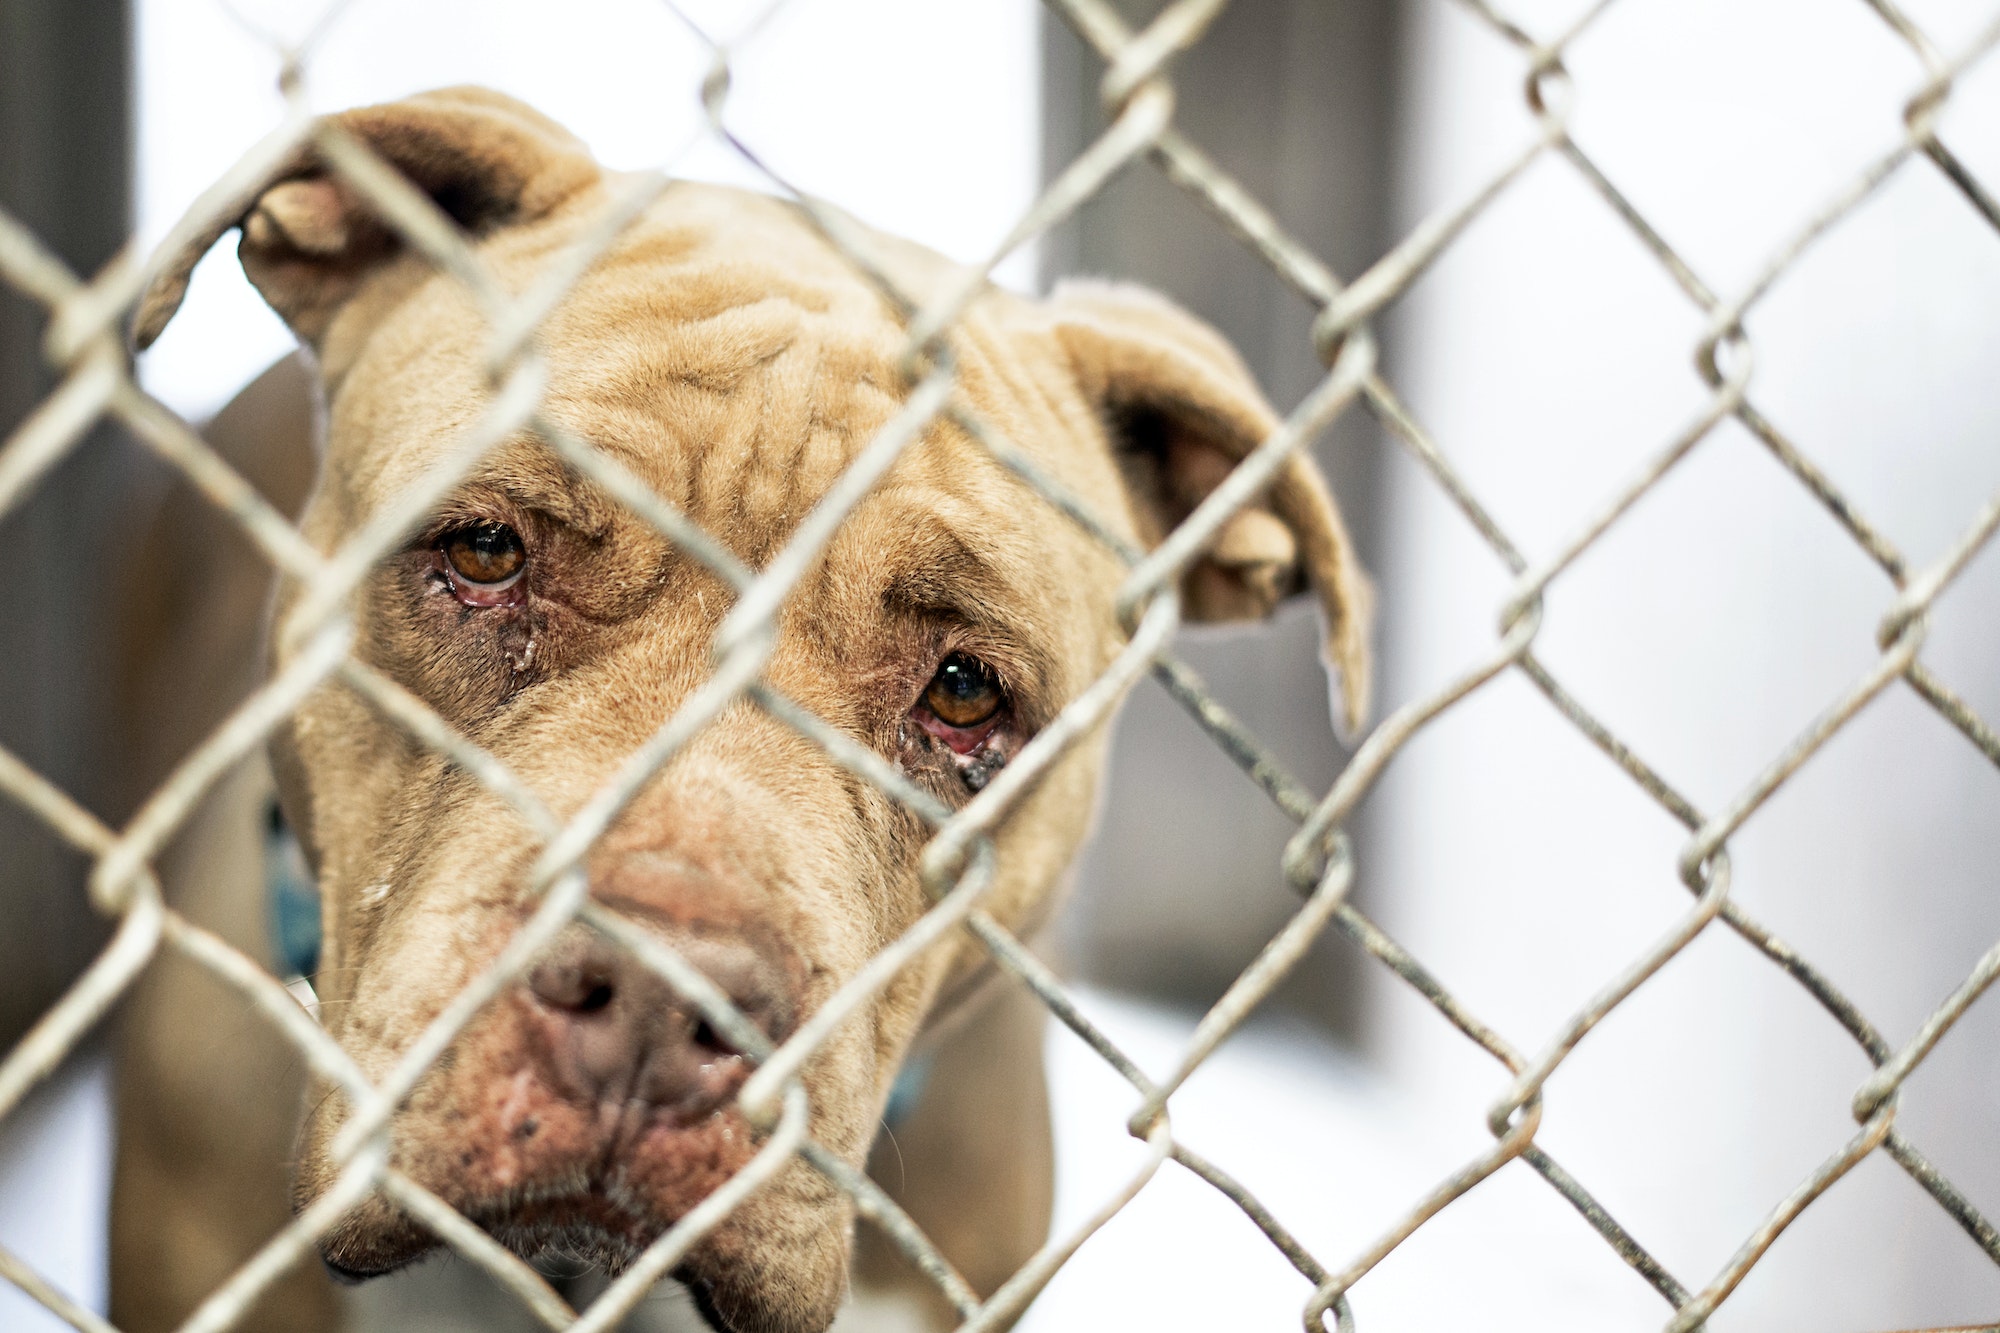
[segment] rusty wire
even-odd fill
[[[1223,0],[1176,0],[1136,33],[1104,0],[1047,0],[1106,64],[1099,90],[1109,126],[1050,183],[987,261],[927,306],[894,286],[836,214],[791,190],[729,127],[730,46],[687,24],[712,52],[700,94],[712,132],[786,194],[906,316],[906,401],[762,571],[752,571],[615,461],[547,418],[534,333],[573,282],[666,185],[665,172],[635,178],[530,292],[508,298],[450,219],[363,144],[307,112],[301,75],[324,23],[294,48],[262,35],[284,57],[282,122],[205,193],[149,261],[129,248],[88,280],[72,273],[22,224],[0,212],[0,280],[45,307],[57,386],[0,447],[0,516],[12,508],[103,419],[120,421],[226,514],[303,593],[277,633],[293,648],[288,664],[188,755],[123,828],[111,828],[1,748],[0,792],[92,860],[91,901],[118,922],[110,945],[0,1065],[0,1119],[64,1060],[160,950],[172,949],[231,987],[352,1105],[334,1148],[339,1178],[187,1318],[188,1332],[235,1328],[262,1290],[356,1204],[379,1191],[500,1282],[547,1328],[610,1329],[712,1228],[796,1155],[815,1168],[935,1284],[971,1330],[1002,1326],[1170,1159],[1232,1200],[1314,1288],[1303,1326],[1353,1328],[1346,1292],[1430,1218],[1517,1157],[1538,1173],[1667,1304],[1666,1330],[1700,1328],[1801,1211],[1878,1148],[1904,1169],[1998,1265],[2000,1233],[1895,1125],[1900,1086],[2000,972],[1998,945],[1900,1048],[1884,1037],[1828,977],[1730,899],[1729,839],[1869,701],[1901,680],[1996,765],[2000,739],[1921,659],[1931,606],[2000,527],[2000,496],[1985,504],[1942,558],[1918,570],[1753,402],[1746,316],[1798,257],[1899,171],[1925,158],[1996,228],[2000,207],[1937,134],[1955,79],[2000,41],[2000,16],[1959,52],[1944,52],[1889,0],[1864,0],[1926,71],[1906,100],[1902,138],[1803,221],[1734,297],[1709,287],[1567,132],[1576,92],[1562,63],[1566,48],[1614,2],[1602,0],[1545,41],[1484,0],[1461,4],[1520,54],[1533,129],[1505,165],[1460,201],[1426,218],[1366,272],[1345,283],[1175,126],[1171,69],[1223,9]],[[325,558],[181,420],[138,388],[122,344],[122,323],[150,278],[180,247],[243,209],[307,144],[417,252],[463,284],[492,326],[488,409],[433,473]],[[1312,335],[1327,372],[1270,439],[1153,552],[1133,551],[958,398],[945,334],[1005,255],[1044,234],[1139,158],[1149,159],[1318,309]],[[530,878],[538,909],[494,963],[455,998],[382,1079],[372,1083],[260,965],[165,905],[152,862],[207,793],[313,690],[333,679],[509,804],[542,844]],[[595,797],[562,822],[491,756],[396,683],[350,656],[352,590],[501,441],[526,429],[731,587],[737,601],[716,635],[713,675]],[[757,1063],[739,1104],[766,1137],[752,1162],[658,1239],[580,1315],[530,1267],[391,1164],[391,1114],[474,1017],[576,919],[625,946]],[[878,756],[762,680],[784,599],[874,482],[937,420],[950,420],[1126,565],[1124,650],[962,810],[949,810]],[[1568,692],[1534,653],[1545,590],[1728,418],[1743,423],[1881,570],[1889,584],[1875,662],[1720,811],[1700,812]],[[1419,730],[1508,672],[1522,673],[1574,727],[1689,832],[1675,867],[1693,900],[1673,929],[1621,968],[1534,1053],[1512,1047],[1346,897],[1357,866],[1343,829],[1357,803]],[[1370,323],[1537,160],[1566,160],[1708,321],[1692,353],[1709,401],[1538,562],[1510,539],[1377,367]],[[1355,403],[1364,404],[1448,498],[1515,581],[1498,609],[1494,647],[1437,692],[1405,702],[1370,731],[1329,790],[1316,798],[1173,656],[1177,576],[1276,469]],[[995,869],[991,834],[1023,791],[1106,718],[1132,683],[1149,673],[1297,827],[1282,861],[1304,904],[1200,1022],[1171,1075],[1155,1082],[1080,1011],[1052,971],[980,906]],[[812,1140],[801,1069],[835,1028],[928,947],[962,928],[1134,1087],[1130,1131],[1150,1149],[1124,1186],[982,1302],[902,1210],[862,1174]],[[1860,1046],[1876,1070],[1853,1096],[1856,1134],[1771,1210],[1720,1271],[1696,1287],[1673,1275],[1536,1141],[1546,1081],[1597,1024],[1718,918],[1800,984]],[[690,739],[737,701],[748,701],[908,808],[934,830],[921,862],[932,908],[777,1047],[671,947],[589,903],[580,862],[624,807]],[[1506,1072],[1487,1119],[1494,1140],[1336,1269],[1314,1256],[1234,1177],[1173,1136],[1172,1094],[1237,1029],[1329,924],[1406,983]],[[3,1250],[0,1274],[72,1327],[94,1333],[111,1328]],[[776,0],[731,39],[741,42],[785,2]]]

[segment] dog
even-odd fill
[[[733,189],[675,181],[583,272],[539,329],[547,416],[621,463],[752,569],[763,568],[907,396],[898,308],[791,203]],[[496,757],[561,818],[583,807],[704,683],[733,590],[524,430],[504,441],[356,591],[354,651]],[[1120,559],[941,418],[860,502],[782,606],[764,678],[951,808],[970,801],[1120,650]],[[734,1101],[751,1062],[631,955],[578,923],[471,1022],[396,1113],[393,1163],[526,1259],[618,1269],[752,1158],[762,1138]],[[642,786],[583,861],[592,900],[686,956],[776,1043],[926,910],[920,819],[752,703],[736,701]],[[440,461],[486,409],[489,329],[470,295],[405,245],[345,183],[308,154],[231,222],[247,276],[302,342],[324,421],[311,421],[305,370],[282,366],[218,418],[210,437],[329,554]],[[537,839],[503,801],[341,684],[320,685],[272,737],[268,779],[318,882],[324,949],[315,981],[323,1026],[376,1079],[526,921]],[[131,1331],[170,1327],[284,1223],[287,1156],[294,1208],[328,1190],[346,1099],[315,1083],[292,1141],[298,1059],[212,979],[171,958],[155,965],[129,1009],[121,1059],[112,1283],[114,1320]],[[1074,283],[1041,301],[983,287],[948,335],[957,398],[1138,548],[1153,546],[1278,425],[1252,377],[1222,337],[1158,296],[1126,286]],[[967,936],[939,942],[839,1027],[803,1070],[813,1138],[854,1166],[867,1163],[899,1074],[917,1053],[927,1077],[874,1173],[983,1296],[1011,1275],[1047,1236],[1052,1179],[1038,1005]],[[501,289],[523,293],[602,215],[620,184],[563,128],[504,95],[459,87],[334,117],[452,216]],[[818,1333],[834,1323],[850,1284],[903,1289],[941,1325],[951,1312],[877,1245],[855,1252],[851,1201],[796,1158],[704,1238],[676,1273],[709,1325],[733,1333]],[[1185,619],[1255,620],[1296,592],[1317,598],[1350,722],[1366,701],[1369,588],[1326,485],[1302,452],[1221,529],[1180,583]],[[167,707],[174,682],[247,683],[262,592],[240,537],[191,543],[169,518],[140,624],[156,663],[131,693],[160,763],[185,750],[219,708]],[[1023,935],[1045,918],[1089,825],[1105,747],[1101,726],[1025,790],[998,829],[986,911]],[[161,867],[179,906],[268,964],[257,861],[266,779],[248,768],[218,791]],[[355,1282],[411,1266],[438,1242],[379,1196],[351,1211],[319,1245],[327,1273]],[[331,1330],[344,1316],[326,1277],[300,1266],[267,1293],[250,1326]],[[918,246],[866,233],[871,262],[920,302],[960,282],[963,270]],[[173,258],[140,305],[136,341],[157,337],[222,227]],[[270,623],[282,624],[302,590],[280,578]]]

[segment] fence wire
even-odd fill
[[[1931,606],[2000,527],[2000,495],[1979,510],[1943,557],[1916,569],[1753,400],[1746,316],[1805,251],[1898,173],[1929,163],[1989,225],[2000,228],[2000,205],[1938,135],[1955,80],[2000,41],[2000,16],[1960,51],[1945,52],[1889,0],[1862,0],[1919,59],[1926,76],[1907,96],[1901,140],[1798,226],[1742,290],[1722,295],[1707,285],[1567,132],[1575,98],[1564,51],[1614,3],[1602,0],[1553,37],[1538,37],[1484,0],[1460,3],[1518,51],[1534,130],[1507,163],[1461,201],[1426,218],[1366,272],[1345,283],[1175,126],[1171,66],[1214,22],[1225,0],[1178,0],[1136,32],[1103,0],[1047,0],[1102,60],[1107,128],[1052,180],[984,265],[926,304],[875,267],[844,219],[792,190],[729,127],[731,48],[687,22],[713,54],[700,90],[710,132],[729,144],[905,313],[905,402],[761,571],[752,571],[638,478],[544,412],[537,331],[575,281],[669,183],[665,172],[636,177],[525,296],[506,295],[454,222],[367,146],[306,109],[302,74],[332,12],[296,47],[267,38],[284,58],[282,122],[208,190],[150,259],[129,248],[93,277],[72,274],[24,225],[0,212],[0,279],[47,308],[45,354],[61,381],[0,447],[0,516],[11,509],[103,419],[117,420],[179,471],[304,591],[277,632],[294,648],[285,666],[184,759],[123,828],[110,827],[14,756],[0,749],[0,790],[92,860],[91,902],[118,923],[104,952],[0,1065],[0,1119],[71,1053],[161,950],[174,950],[238,992],[352,1108],[332,1147],[338,1178],[186,1319],[185,1333],[236,1328],[259,1295],[352,1209],[380,1194],[498,1281],[549,1329],[612,1329],[699,1241],[796,1156],[818,1171],[943,1293],[970,1331],[1001,1327],[1170,1160],[1228,1197],[1313,1286],[1303,1327],[1354,1329],[1346,1293],[1429,1219],[1516,1158],[1543,1178],[1665,1303],[1669,1333],[1700,1328],[1802,1211],[1873,1152],[1885,1152],[2000,1266],[2000,1232],[1896,1124],[1901,1086],[2000,972],[1998,944],[1905,1043],[1892,1045],[1829,978],[1730,898],[1730,838],[1871,699],[1901,681],[1997,765],[2000,738],[1921,658]],[[1131,549],[958,398],[947,334],[995,263],[1048,231],[1138,159],[1149,160],[1319,309],[1311,333],[1326,376],[1217,491],[1150,553]],[[442,464],[328,556],[320,553],[187,425],[135,383],[123,329],[144,288],[191,240],[220,231],[308,148],[412,248],[465,286],[491,327],[489,405]],[[206,794],[314,690],[337,681],[512,807],[542,843],[530,880],[540,905],[495,961],[455,997],[382,1078],[371,1081],[262,966],[166,906],[152,863]],[[715,636],[713,675],[573,818],[559,819],[498,761],[394,681],[352,656],[354,589],[502,440],[531,433],[735,591],[736,602]],[[621,943],[757,1065],[738,1102],[763,1135],[756,1157],[662,1235],[582,1313],[477,1226],[393,1165],[391,1115],[476,1016],[574,920]],[[763,679],[780,608],[858,502],[933,423],[949,420],[1129,567],[1118,601],[1131,630],[1116,659],[956,812]],[[1889,584],[1874,663],[1720,811],[1696,808],[1585,707],[1535,655],[1545,591],[1676,466],[1730,418],[1745,425],[1880,569]],[[1416,733],[1509,671],[1524,675],[1570,723],[1689,831],[1676,867],[1693,900],[1674,928],[1616,972],[1537,1052],[1515,1049],[1347,898],[1356,865],[1343,828],[1356,805]],[[1707,322],[1693,359],[1710,392],[1707,404],[1545,556],[1532,559],[1506,534],[1377,366],[1371,325],[1533,162],[1562,158],[1645,246]],[[1432,479],[1512,576],[1492,651],[1436,693],[1404,703],[1374,727],[1324,795],[1304,789],[1173,653],[1177,579],[1221,525],[1334,419],[1357,405],[1372,413]],[[1296,825],[1282,864],[1303,905],[1202,1019],[1171,1075],[1152,1080],[1081,1012],[1048,968],[981,906],[995,873],[991,836],[1014,802],[1149,672]],[[836,1028],[932,945],[962,928],[1132,1085],[1138,1103],[1127,1126],[1150,1150],[1125,1186],[982,1301],[888,1195],[812,1137],[802,1070]],[[1854,1136],[1780,1200],[1716,1274],[1674,1275],[1536,1140],[1545,1082],[1593,1028],[1718,918],[1808,991],[1876,1066],[1852,1098]],[[934,905],[777,1046],[685,958],[589,900],[582,861],[631,798],[724,709],[747,700],[930,826],[921,868]],[[1493,1144],[1438,1184],[1357,1255],[1316,1257],[1234,1178],[1174,1135],[1172,1094],[1230,1036],[1329,925],[1399,977],[1506,1072],[1487,1119]],[[3,1250],[0,1274],[77,1330],[112,1328]],[[784,4],[779,0],[732,38],[740,43]]]

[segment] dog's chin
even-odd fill
[[[445,1114],[445,1100],[436,1096],[398,1121],[398,1167],[516,1255],[562,1272],[590,1268],[615,1276],[630,1269],[652,1244],[740,1173],[759,1151],[759,1138],[732,1109],[690,1121],[675,1115],[582,1105],[553,1094],[531,1079],[483,1080],[457,1102],[462,1114]],[[709,1319],[726,1333],[821,1333],[831,1322],[844,1289],[850,1220],[845,1201],[815,1171],[795,1161],[692,1246],[675,1273],[701,1294]],[[353,1283],[393,1273],[434,1251],[439,1240],[378,1193],[347,1214],[321,1241],[321,1257],[336,1279]],[[309,1124],[294,1202],[307,1207],[338,1178],[323,1146],[338,1128],[330,1118]]]
[[[497,1204],[459,1203],[460,1210],[514,1254],[541,1270],[571,1274],[595,1270],[615,1279],[637,1262],[650,1242],[669,1229],[670,1221],[632,1214],[599,1192]],[[825,1328],[840,1297],[837,1279],[825,1302],[810,1299],[816,1265],[808,1260],[795,1272],[749,1274],[743,1261],[743,1239],[726,1223],[697,1247],[672,1275],[687,1287],[697,1312],[715,1333],[802,1333]],[[320,1243],[320,1260],[333,1282],[353,1287],[403,1271],[441,1250],[438,1242],[376,1199],[362,1206]]]
[[[453,1206],[507,1249],[531,1264],[554,1270],[596,1270],[615,1277],[630,1267],[654,1238],[670,1229],[671,1219],[656,1218],[614,1202],[602,1192],[581,1190],[562,1194],[521,1192],[495,1201],[452,1199]],[[437,1251],[439,1242],[372,1199],[336,1227],[320,1244],[320,1258],[331,1278],[344,1285],[356,1285],[402,1271]]]
[[[323,1251],[320,1256],[323,1269],[332,1281],[341,1286],[356,1287],[377,1278],[389,1276],[411,1265],[430,1252],[428,1248],[422,1252],[415,1254],[389,1267],[364,1269],[352,1267]]]
[[[343,1286],[355,1286],[402,1271],[438,1249],[437,1242],[399,1224],[391,1234],[365,1234],[351,1225],[344,1225],[319,1243],[319,1255],[323,1268],[334,1282]]]
[[[587,1225],[543,1221],[524,1224],[503,1224],[489,1228],[496,1239],[528,1263],[543,1270],[560,1269],[569,1273],[598,1271],[614,1278],[626,1271],[644,1250],[633,1245],[628,1236]],[[358,1238],[350,1236],[344,1242],[331,1241],[322,1247],[320,1257],[324,1270],[335,1284],[351,1288],[404,1271],[436,1253],[441,1248],[431,1241],[401,1246],[357,1243]],[[739,1328],[718,1304],[712,1284],[693,1266],[685,1266],[674,1275],[685,1284],[697,1314],[714,1333],[739,1333]]]

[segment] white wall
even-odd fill
[[[1035,11],[1029,0],[794,0],[741,44],[731,41],[759,6],[711,0],[683,6],[695,22],[737,51],[728,120],[732,128],[798,188],[827,197],[867,220],[966,260],[983,259],[1030,202],[1039,176],[1039,51]],[[670,168],[680,174],[769,188],[729,150],[704,135],[698,88],[711,58],[707,46],[658,0],[424,0],[350,0],[332,20],[309,62],[308,93],[315,109],[334,110],[455,83],[483,83],[524,98],[578,132],[607,164],[622,169]],[[217,0],[139,0],[139,230],[149,243],[161,237],[197,195],[279,120],[278,56]],[[182,314],[141,365],[148,387],[190,417],[206,416],[291,344],[287,334],[247,285],[227,243],[202,266]],[[268,31],[296,41],[327,6],[317,0],[248,0],[235,10]],[[1024,253],[1002,270],[1002,279],[1025,284],[1035,268]]]
[[[1746,430],[1721,428],[1550,591],[1538,652],[1561,681],[1707,813],[1721,808],[1874,660],[1873,629],[1894,594],[1888,581]],[[1687,421],[1705,397],[1690,358],[1704,321],[1566,162],[1535,166],[1420,283],[1395,317],[1391,377],[1530,559],[1552,552],[1586,512]],[[1515,675],[1474,697],[1411,743],[1374,797],[1379,856],[1364,876],[1383,921],[1480,1015],[1529,1052],[1688,907],[1673,866],[1685,834]],[[1626,0],[1572,49],[1577,139],[1714,288],[1733,294],[1799,225],[1896,138],[1919,65],[1863,4]],[[1792,269],[1748,321],[1757,358],[1750,396],[1918,566],[1938,556],[2000,483],[2000,241],[1932,167],[1914,162]],[[1846,1105],[1870,1066],[1798,985],[1717,925],[1590,1037],[1549,1085],[1542,1141],[1689,1286],[1704,1286],[1774,1204],[1855,1130]],[[1737,898],[1822,967],[1898,1045],[2000,934],[2000,773],[1899,685],[1824,750],[1732,843]],[[1894,1164],[1876,1158],[1838,1186],[1785,1235],[1710,1326],[1721,1330],[1870,1329],[2000,1318],[2000,1274]],[[1528,137],[1520,57],[1454,4],[1420,0],[1412,6],[1403,201],[1406,223],[1464,196]],[[1505,571],[1415,467],[1399,460],[1391,486],[1387,704],[1433,690],[1492,648]],[[1503,1296],[1534,1302],[1583,1264],[1606,1284],[1591,1328],[1656,1328],[1668,1310],[1527,1168],[1514,1164],[1384,1263],[1383,1281],[1505,1236],[1544,1238]],[[1424,1147],[1439,1177],[1486,1145],[1484,1109],[1506,1083],[1497,1068],[1385,973],[1376,989],[1371,1044],[1395,1084],[1436,1113]],[[1976,1009],[1907,1089],[1902,1125],[1989,1213],[2000,1212],[2000,1163],[1992,1152],[2000,1013]],[[2000,556],[1989,550],[1939,604],[1926,659],[1990,719],[2000,718]],[[1962,81],[1943,134],[1990,184],[2000,181],[2000,66],[1990,61]],[[1950,51],[1991,14],[1990,4],[1911,6]],[[1505,3],[1538,35],[1557,32],[1579,3]]]
[[[85,1306],[102,1312],[107,1295],[104,1253],[109,1197],[112,1132],[108,1067],[102,1055],[74,1058],[0,1123],[0,1246]],[[0,1329],[30,1333],[68,1328],[9,1282],[0,1279]]]

